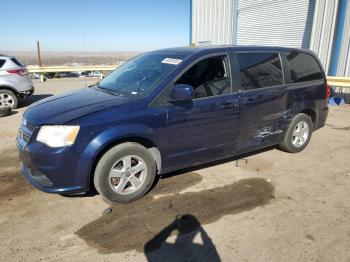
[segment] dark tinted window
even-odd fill
[[[279,55],[276,53],[237,53],[237,57],[240,69],[241,85],[241,90],[248,90],[273,86],[279,85],[283,84],[283,77]]]
[[[197,63],[187,70],[177,82],[177,84],[186,84],[191,85],[194,89],[194,97],[197,98],[226,94],[231,92],[231,85],[230,78],[228,72],[228,67],[226,61],[225,56],[221,57],[213,57],[205,59]]]
[[[11,58],[12,61],[17,65],[22,67],[23,65],[15,58]]]
[[[4,64],[6,60],[2,59],[0,59],[0,67],[1,69]]]
[[[286,55],[287,59],[289,63],[290,71],[291,82],[302,82],[307,81],[318,80],[323,78],[323,74],[321,70],[319,65],[313,56],[310,55],[305,53],[293,52],[288,52]]]

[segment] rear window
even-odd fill
[[[291,81],[290,82],[294,83],[310,81],[323,79],[324,75],[318,63],[313,56],[306,53],[294,52],[287,52],[286,55],[287,60],[289,63],[290,73],[290,77]]]
[[[0,67],[1,69],[4,64],[5,64],[6,60],[2,59],[0,59]]]
[[[12,61],[17,65],[23,67],[23,65],[15,58],[11,58]]]
[[[240,71],[241,85],[241,90],[248,90],[261,88],[279,85],[283,84],[283,75],[282,71],[281,64],[278,53],[257,53],[237,53],[237,57]]]

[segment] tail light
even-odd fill
[[[16,69],[12,70],[8,70],[6,71],[10,74],[17,74],[23,76],[27,75],[28,74],[28,70],[26,69]]]
[[[331,86],[330,85],[326,83],[325,88],[326,86],[326,99],[328,100],[330,98],[331,92]]]

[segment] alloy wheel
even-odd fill
[[[293,131],[292,136],[292,144],[296,147],[300,147],[304,145],[308,138],[309,134],[309,126],[307,122],[305,121],[301,121],[297,123]]]
[[[3,106],[8,106],[12,108],[15,102],[13,97],[9,94],[5,93],[0,93],[0,105]]]
[[[131,155],[127,155],[120,159],[115,162],[109,173],[109,184],[114,191],[119,194],[123,194],[125,195],[130,194],[138,190],[143,184],[147,175],[147,167],[144,160],[137,156]]]

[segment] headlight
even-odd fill
[[[53,126],[47,125],[49,126],[41,126],[37,137],[37,141],[39,141],[51,147],[61,147],[73,145],[78,134],[80,127],[78,126],[59,126],[51,125]]]

